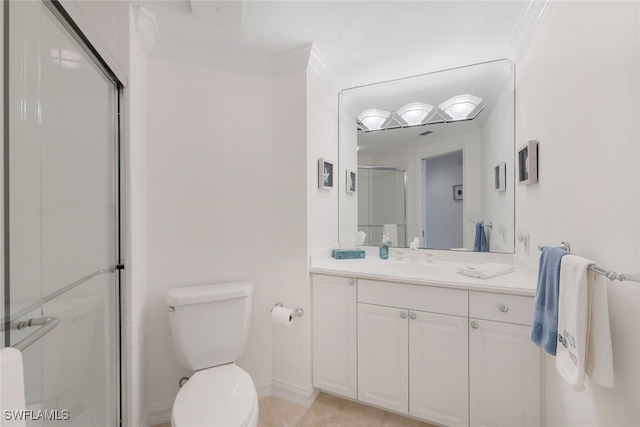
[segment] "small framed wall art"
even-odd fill
[[[463,185],[454,185],[453,188],[453,200],[463,200]]]
[[[528,185],[538,183],[538,141],[534,140],[531,140],[519,148],[517,155],[518,171],[518,185]]]
[[[357,183],[356,181],[357,177],[356,172],[355,172],[351,170],[346,170],[346,192],[352,194],[356,193],[356,187]]]
[[[319,189],[330,190],[334,185],[334,164],[330,161],[321,157],[318,161],[318,185]]]
[[[502,192],[506,191],[506,162],[499,162],[494,168],[494,190],[498,192]]]

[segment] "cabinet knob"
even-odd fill
[[[479,322],[476,321],[472,321],[471,323],[471,327],[474,329],[478,329],[480,325],[479,326]]]
[[[416,313],[412,312],[409,313],[409,317],[411,320],[415,320],[417,317]]]
[[[499,306],[500,311],[504,313],[507,313],[509,311],[509,307],[507,305],[503,304]]]
[[[406,311],[402,311],[401,313],[400,311],[400,316],[402,319],[406,319],[407,317],[407,313]]]
[[[351,285],[355,285],[356,281],[356,280],[352,278],[348,280],[348,284]]]

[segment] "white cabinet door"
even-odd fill
[[[357,399],[357,322],[356,279],[332,276],[314,275],[313,280],[312,298],[313,334],[313,385],[319,389],[354,399]]]
[[[408,413],[408,310],[359,303],[358,308],[358,399],[364,402],[402,413]]]
[[[536,427],[540,425],[540,351],[530,340],[530,327],[526,326],[475,319],[469,319],[470,325],[469,341],[470,391],[470,425],[474,427]]]
[[[409,311],[409,366],[410,380],[409,413],[414,416],[451,427],[468,426],[469,419],[468,410],[468,318],[415,311]]]

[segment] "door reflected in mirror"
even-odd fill
[[[393,246],[405,247],[417,236],[421,248],[487,251],[507,253],[514,253],[514,147],[515,67],[509,60],[499,60],[344,90],[340,94],[339,147],[340,176],[344,178],[346,170],[358,170],[358,191],[354,193],[339,192],[339,235],[367,232],[366,244],[377,246],[386,232],[397,233]],[[496,177],[496,165],[499,165],[500,181]],[[487,244],[477,245],[479,240]]]

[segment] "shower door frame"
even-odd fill
[[[114,164],[115,168],[114,185],[114,208],[115,234],[114,238],[115,254],[115,263],[112,267],[115,281],[114,298],[117,305],[114,309],[115,329],[116,338],[115,342],[116,394],[116,411],[115,418],[118,425],[123,425],[124,400],[123,387],[125,376],[122,352],[124,335],[123,309],[125,302],[122,286],[124,278],[122,271],[124,267],[124,246],[125,226],[122,220],[124,216],[123,191],[124,178],[123,133],[124,117],[123,112],[124,98],[123,94],[124,86],[118,77],[67,12],[58,0],[42,0],[41,3],[45,5],[71,37],[75,40],[93,62],[97,68],[113,86],[115,104],[114,117]],[[12,321],[10,313],[10,219],[9,210],[10,184],[9,180],[10,166],[10,100],[9,96],[10,84],[9,68],[10,56],[10,25],[9,12],[11,2],[20,0],[4,0],[2,7],[3,32],[2,37],[3,68],[2,97],[3,106],[2,123],[2,165],[3,193],[2,197],[3,209],[3,270],[4,278],[1,313],[6,326]],[[11,345],[11,330],[7,327],[4,334],[4,342],[0,343],[0,347]]]

